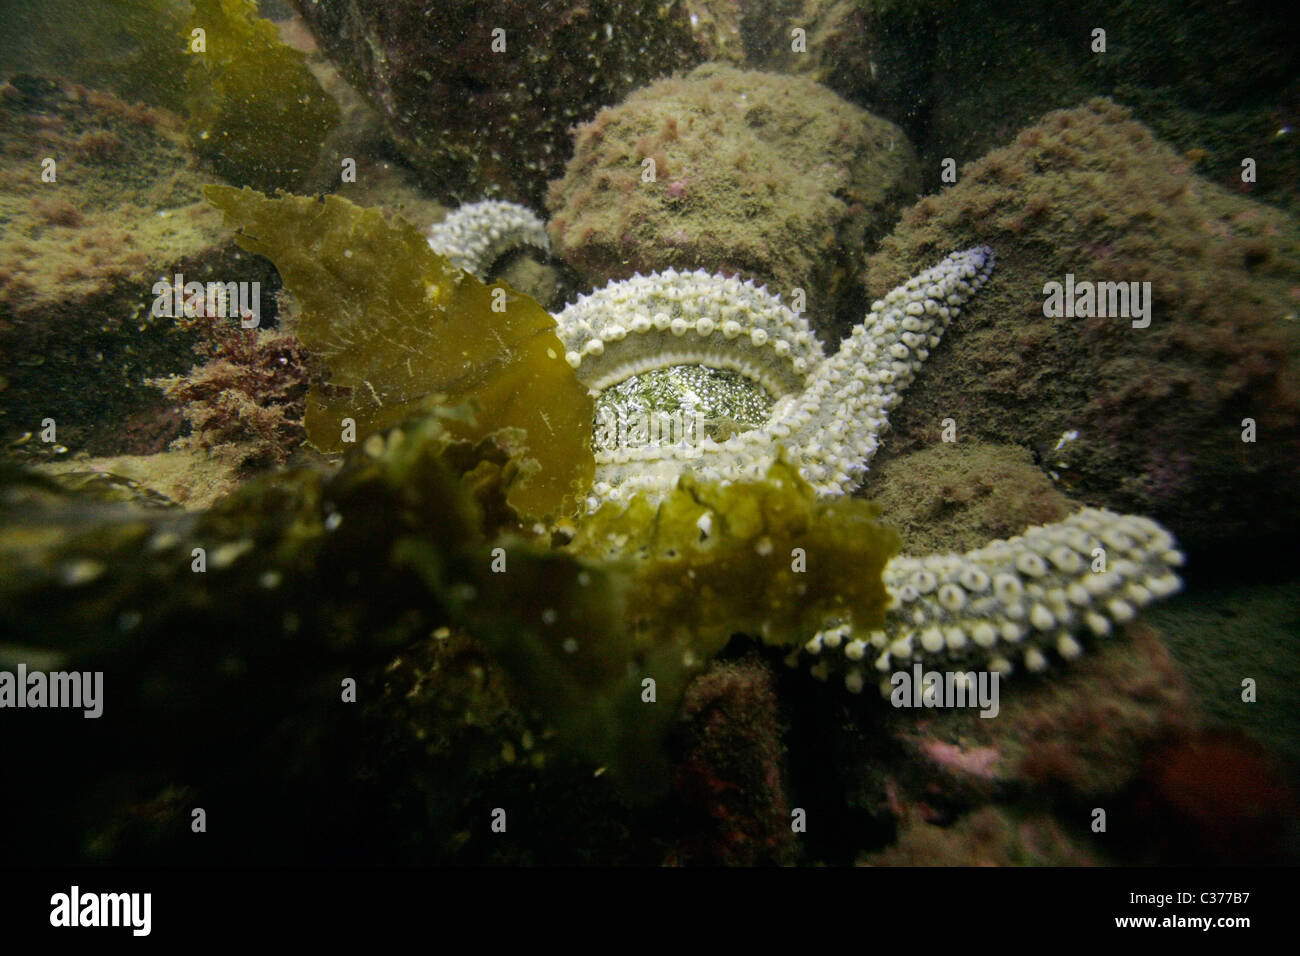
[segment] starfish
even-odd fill
[[[981,247],[953,255],[873,305],[872,311],[828,360],[805,318],[750,281],[672,270],[613,283],[592,295],[580,297],[556,316],[567,359],[583,382],[599,394],[635,376],[675,366],[699,366],[732,371],[773,402],[766,422],[718,442],[704,434],[695,441],[628,443],[597,449],[597,473],[588,508],[635,493],[658,497],[674,487],[681,472],[689,467],[706,479],[726,481],[762,477],[783,453],[820,495],[848,494],[859,485],[887,422],[887,414],[962,304],[985,282],[993,266],[992,251]]]
[[[818,495],[847,495],[859,486],[900,397],[953,319],[988,279],[995,265],[992,249],[979,247],[955,253],[878,300],[833,356],[827,357],[806,319],[761,287],[735,277],[671,271],[613,282],[565,307],[555,317],[567,360],[583,383],[607,402],[593,441],[598,470],[586,505],[590,511],[630,496],[663,497],[687,469],[717,482],[762,478],[780,455],[793,462]],[[1087,508],[1065,520],[968,553],[892,558],[883,574],[891,602],[884,628],[860,634],[851,621],[831,621],[789,659],[813,658],[812,674],[825,680],[834,667],[850,691],[861,692],[874,670],[887,693],[890,673],[915,663],[987,668],[1009,675],[1019,661],[1031,673],[1046,669],[1050,654],[1069,661],[1083,653],[1077,635],[1107,636],[1151,601],[1177,592],[1182,583],[1172,569],[1184,563],[1172,536],[1150,519]],[[521,207],[495,202],[463,207],[431,235],[431,246],[481,273],[506,250],[522,243],[545,249],[542,223]],[[723,440],[682,427],[674,441],[657,440],[652,428],[623,428],[632,414],[659,413],[654,395],[676,376],[667,404],[743,410],[737,429]]]
[[[867,318],[828,360],[804,316],[748,280],[672,270],[610,283],[590,296],[583,295],[555,316],[568,361],[584,384],[601,396],[623,383],[670,368],[705,368],[737,373],[724,381],[732,406],[750,405],[769,410],[766,419],[720,442],[707,434],[684,435],[677,441],[658,441],[639,428],[596,443],[597,476],[587,503],[589,510],[634,493],[661,498],[688,467],[711,481],[762,477],[782,452],[821,495],[848,494],[858,486],[888,424],[887,415],[963,304],[985,283],[994,266],[993,251],[984,246],[952,255],[874,304]],[[546,250],[544,226],[529,210],[511,203],[490,201],[465,205],[429,231],[430,245],[479,277],[506,251],[525,245]]]

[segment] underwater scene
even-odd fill
[[[0,0],[0,778],[4,865],[1109,866],[1291,866],[1300,854],[1300,48],[1284,4],[1197,0]],[[74,887],[49,919],[89,920]]]

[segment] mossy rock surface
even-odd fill
[[[1188,162],[1122,107],[1104,99],[1076,109],[1053,112],[1019,134],[1013,143],[964,168],[957,184],[916,204],[867,263],[870,291],[878,297],[953,249],[988,243],[997,254],[997,269],[977,302],[955,319],[892,418],[892,433],[876,463],[934,444],[945,419],[953,418],[959,438],[1035,449],[1070,496],[1119,511],[1151,515],[1166,524],[1194,552],[1223,542],[1277,535],[1280,543],[1300,526],[1300,506],[1292,488],[1300,453],[1300,333],[1294,289],[1300,276],[1300,226],[1284,212],[1227,191],[1197,176]],[[1136,317],[1045,317],[1045,284],[1066,282],[1067,274],[1082,282],[1150,283],[1150,326],[1135,329]],[[1256,442],[1242,441],[1246,418],[1256,422]]]
[[[199,169],[176,114],[67,82],[16,74],[0,82],[0,121],[7,133],[0,142],[0,172],[6,184],[0,199],[0,432],[8,442],[40,430],[43,419],[54,418],[58,445],[95,454],[146,453],[161,450],[180,428],[180,416],[160,393],[144,384],[148,377],[187,370],[194,361],[192,335],[177,334],[173,319],[153,316],[154,283],[181,273],[187,281],[258,281],[268,323],[273,315],[274,272],[269,263],[235,248],[219,214],[203,201],[201,189],[213,179]],[[48,453],[53,444],[28,441],[23,454]],[[52,182],[42,176],[52,159]]]
[[[1012,538],[1030,527],[1062,521],[1080,507],[1035,464],[1032,452],[1025,447],[986,445],[969,439],[950,443],[939,441],[933,446],[890,458],[870,471],[859,494],[880,506],[883,522],[899,530],[905,553],[913,555],[952,553],[960,554],[983,547],[991,540]]]
[[[434,4],[409,0],[294,0],[294,5],[327,53],[379,111],[391,136],[433,193],[453,205],[495,195],[540,207],[547,181],[560,173],[570,151],[570,128],[658,76],[696,65],[701,59],[686,5],[682,0],[443,0]]]
[[[860,293],[859,257],[890,228],[901,205],[916,195],[920,180],[913,149],[900,128],[855,106],[808,79],[707,64],[686,75],[660,80],[601,112],[576,130],[574,155],[563,178],[552,183],[547,204],[553,216],[548,226],[555,252],[596,288],[608,280],[670,269],[720,272],[765,284],[787,302],[802,289],[806,310],[826,340],[837,343],[842,334],[833,321],[838,314],[846,327],[859,321],[866,307]]]

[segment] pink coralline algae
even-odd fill
[[[995,778],[995,767],[1000,755],[999,751],[992,747],[977,747],[966,749],[956,745],[933,740],[921,744],[921,751],[938,766],[961,775],[967,775],[990,781]]]

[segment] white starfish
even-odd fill
[[[587,502],[590,510],[635,493],[657,499],[672,489],[686,469],[721,482],[763,477],[782,452],[820,495],[844,495],[857,488],[888,424],[887,417],[953,318],[987,280],[995,264],[991,248],[980,247],[953,254],[880,299],[833,356],[827,358],[807,321],[761,287],[732,277],[671,271],[614,282],[568,306],[555,317],[568,361],[589,389],[604,394],[635,377],[681,365],[730,371],[772,401],[766,420],[721,442],[697,435],[694,441],[597,444],[597,477]],[[860,693],[873,671],[886,676],[916,662],[1011,672],[1017,662],[1033,673],[1045,669],[1052,654],[1069,661],[1083,652],[1076,635],[1106,636],[1150,601],[1179,591],[1182,583],[1172,569],[1184,563],[1171,535],[1152,520],[1085,508],[1068,519],[962,555],[892,558],[883,572],[891,603],[884,628],[861,634],[851,621],[831,621],[791,658],[815,657],[811,673],[825,679],[834,665],[849,690]],[[536,222],[511,211],[508,221],[485,209],[469,220],[478,229],[491,220],[493,256],[510,246],[508,222],[518,223],[523,242],[536,233]]]
[[[806,320],[764,289],[734,278],[670,271],[616,282],[566,307],[556,318],[570,365],[593,391],[601,392],[636,375],[672,366],[705,366],[737,372],[775,401],[768,422],[719,443],[704,435],[694,442],[648,443],[597,449],[597,475],[588,507],[636,493],[659,498],[674,486],[683,469],[691,468],[705,478],[724,481],[763,477],[782,450],[821,495],[847,494],[860,484],[891,410],[963,303],[981,287],[993,268],[992,251],[985,247],[954,254],[882,299],[829,360]]]
[[[896,556],[887,563],[882,576],[891,599],[883,628],[863,634],[848,621],[831,622],[788,661],[812,657],[812,675],[826,680],[831,666],[842,673],[846,688],[859,693],[873,674],[881,675],[881,691],[889,695],[889,675],[918,663],[962,671],[984,669],[1010,675],[1018,663],[1034,674],[1046,669],[1052,655],[1069,662],[1083,654],[1079,634],[1103,639],[1134,618],[1143,606],[1181,590],[1181,581],[1173,570],[1185,561],[1172,536],[1151,519],[1086,507],[1060,523],[1031,528],[1011,540],[998,540],[964,555]]]

